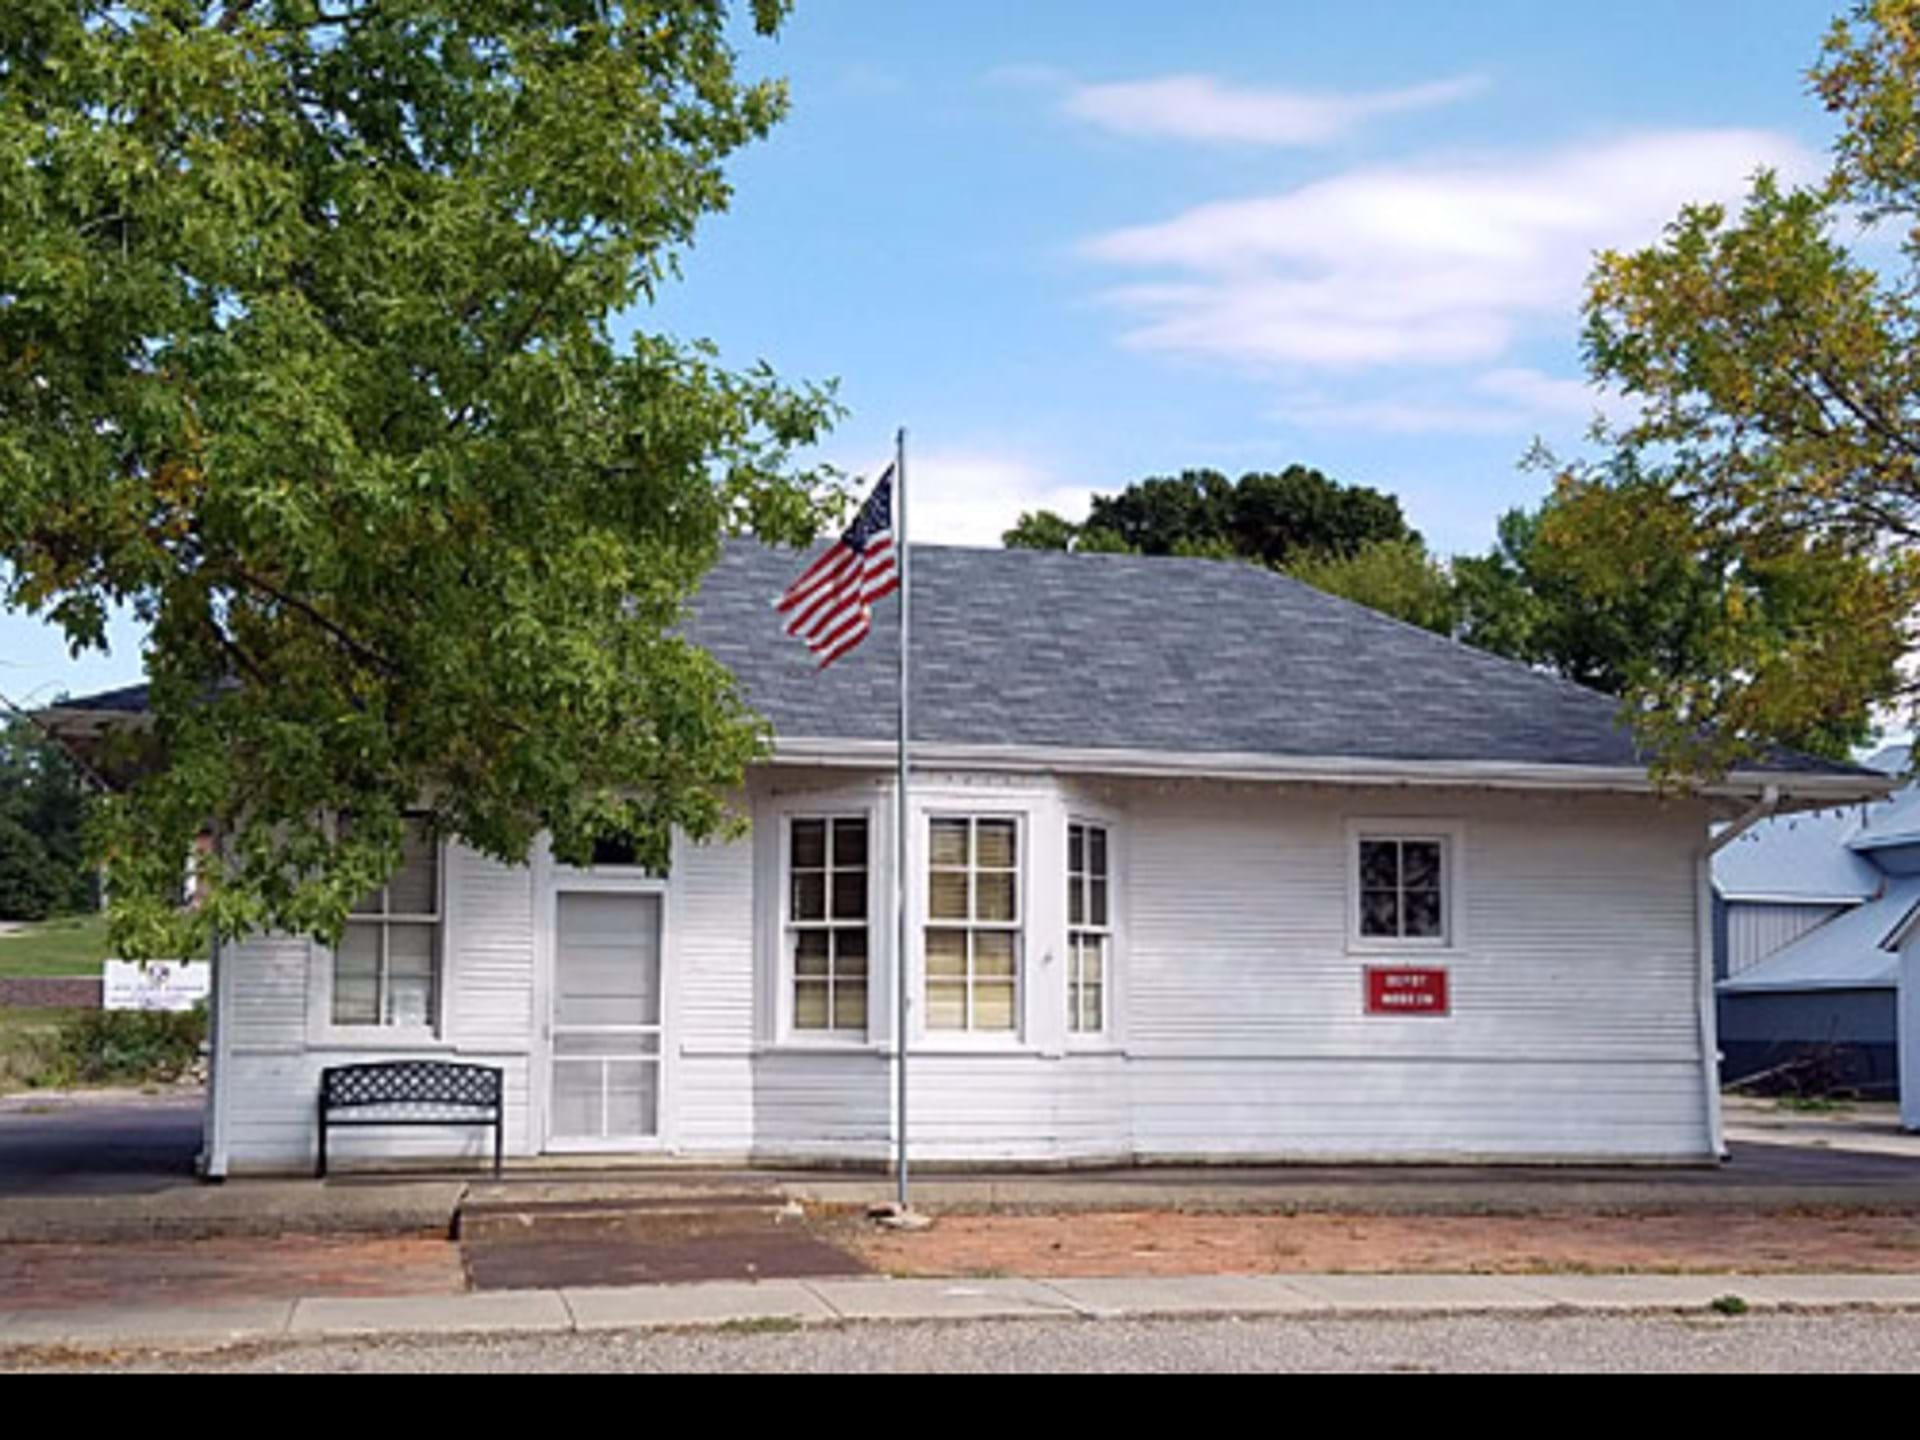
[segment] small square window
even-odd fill
[[[1452,938],[1448,872],[1449,840],[1437,837],[1368,835],[1359,840],[1355,850],[1357,934],[1362,940],[1384,942],[1402,941],[1443,946]]]

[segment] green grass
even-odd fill
[[[109,953],[104,915],[65,917],[34,924],[22,931],[0,935],[0,977],[43,977],[98,976]]]
[[[55,1035],[60,1025],[81,1013],[77,1010],[0,1007],[0,1094],[31,1088],[30,1081],[43,1075]]]

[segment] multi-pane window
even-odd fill
[[[332,1022],[336,1026],[423,1029],[433,1027],[438,1011],[441,904],[440,850],[425,824],[409,820],[404,838],[402,864],[388,882],[353,908],[333,955]]]
[[[1106,1002],[1112,940],[1108,830],[1104,826],[1076,822],[1068,825],[1068,949],[1069,1031],[1079,1034],[1096,1034],[1106,1030]]]
[[[1404,940],[1445,943],[1449,933],[1446,842],[1438,838],[1400,838],[1364,837],[1358,843],[1359,897],[1359,934],[1365,940]]]
[[[1020,929],[1019,900],[1019,838],[1017,821],[997,818],[932,818],[929,831],[928,924],[925,937],[927,1029],[938,1032],[1006,1033],[1017,1030]]]
[[[789,921],[793,984],[793,1028],[799,1032],[865,1032],[868,1018],[869,932],[869,829],[866,817],[797,818],[790,822],[789,851],[790,892]]]

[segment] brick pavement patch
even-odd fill
[[[313,1296],[369,1297],[455,1294],[466,1288],[457,1245],[438,1239],[288,1237],[101,1244],[0,1244],[0,1312],[35,1313],[102,1306],[146,1309]]]
[[[868,1265],[848,1248],[824,1237],[813,1224],[797,1216],[742,1207],[683,1211],[608,1213],[591,1210],[570,1214],[532,1212],[517,1220],[494,1213],[483,1226],[463,1221],[461,1246],[469,1280],[476,1291],[849,1276],[867,1273]]]

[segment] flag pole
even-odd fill
[[[907,1136],[909,1019],[908,987],[910,975],[909,836],[911,820],[909,802],[910,747],[909,662],[911,602],[911,550],[908,527],[906,445],[907,431],[903,428],[897,432],[894,480],[895,525],[900,574],[900,622],[898,656],[898,756],[895,876],[896,941],[894,978],[896,1050],[896,1149],[897,1205],[902,1216],[910,1210]]]

